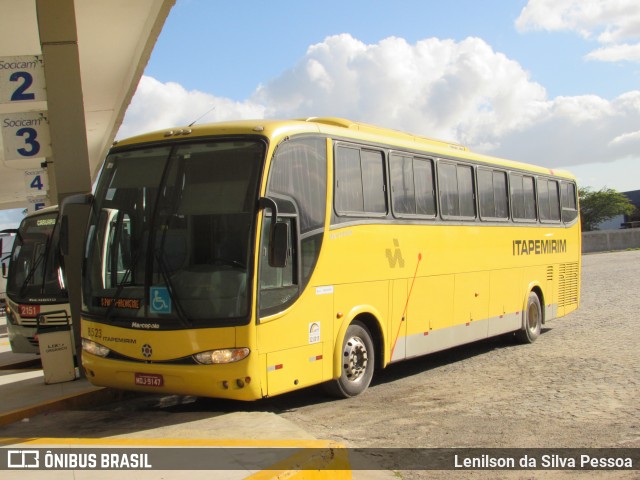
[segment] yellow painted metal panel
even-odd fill
[[[409,320],[408,335],[430,332],[429,331],[448,327],[453,324],[453,315],[454,275],[442,275],[416,279],[413,292],[409,303]]]
[[[490,318],[498,317],[502,315],[515,313],[521,311],[522,307],[522,300],[525,295],[525,286],[523,282],[523,271],[520,269],[503,269],[490,272],[490,290],[489,313]]]
[[[267,371],[268,395],[270,396],[289,391],[306,386],[316,384],[321,382],[323,378],[323,363],[332,359],[325,359],[323,353],[322,344],[318,343],[305,346],[267,354]]]
[[[464,324],[476,320],[488,319],[489,291],[489,272],[474,272],[472,273],[459,274],[455,276],[454,311],[454,324]]]

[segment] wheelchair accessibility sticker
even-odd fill
[[[166,314],[171,313],[172,307],[171,297],[170,296],[167,287],[150,287],[150,312],[158,314]]]

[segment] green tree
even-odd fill
[[[594,191],[589,187],[579,188],[580,208],[580,212],[583,231],[597,230],[600,223],[619,215],[631,215],[635,209],[629,198],[613,189],[605,187],[598,191]]]

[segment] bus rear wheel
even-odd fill
[[[516,339],[522,343],[532,343],[540,336],[542,321],[542,310],[539,297],[535,292],[530,292],[529,295],[526,309],[524,313],[523,325],[522,329],[516,332]]]
[[[325,385],[327,392],[332,395],[341,398],[347,398],[357,396],[366,390],[370,383],[373,375],[375,360],[375,355],[373,343],[370,333],[364,325],[357,321],[348,326],[343,342],[341,353],[341,375],[337,379],[330,382]]]

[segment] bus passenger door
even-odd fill
[[[297,230],[295,217],[278,217],[278,221],[289,223],[289,248],[285,267],[274,267],[269,264],[269,235],[271,219],[266,214],[263,218],[263,230],[260,249],[259,268],[258,302],[259,322],[257,326],[257,340],[258,350],[264,361],[264,371],[262,379],[263,392],[270,396],[319,383],[324,379],[328,379],[332,376],[333,326],[331,319],[333,308],[333,287],[318,287],[308,286],[301,292],[299,266],[300,255],[297,251],[301,243],[295,241],[299,234]]]

